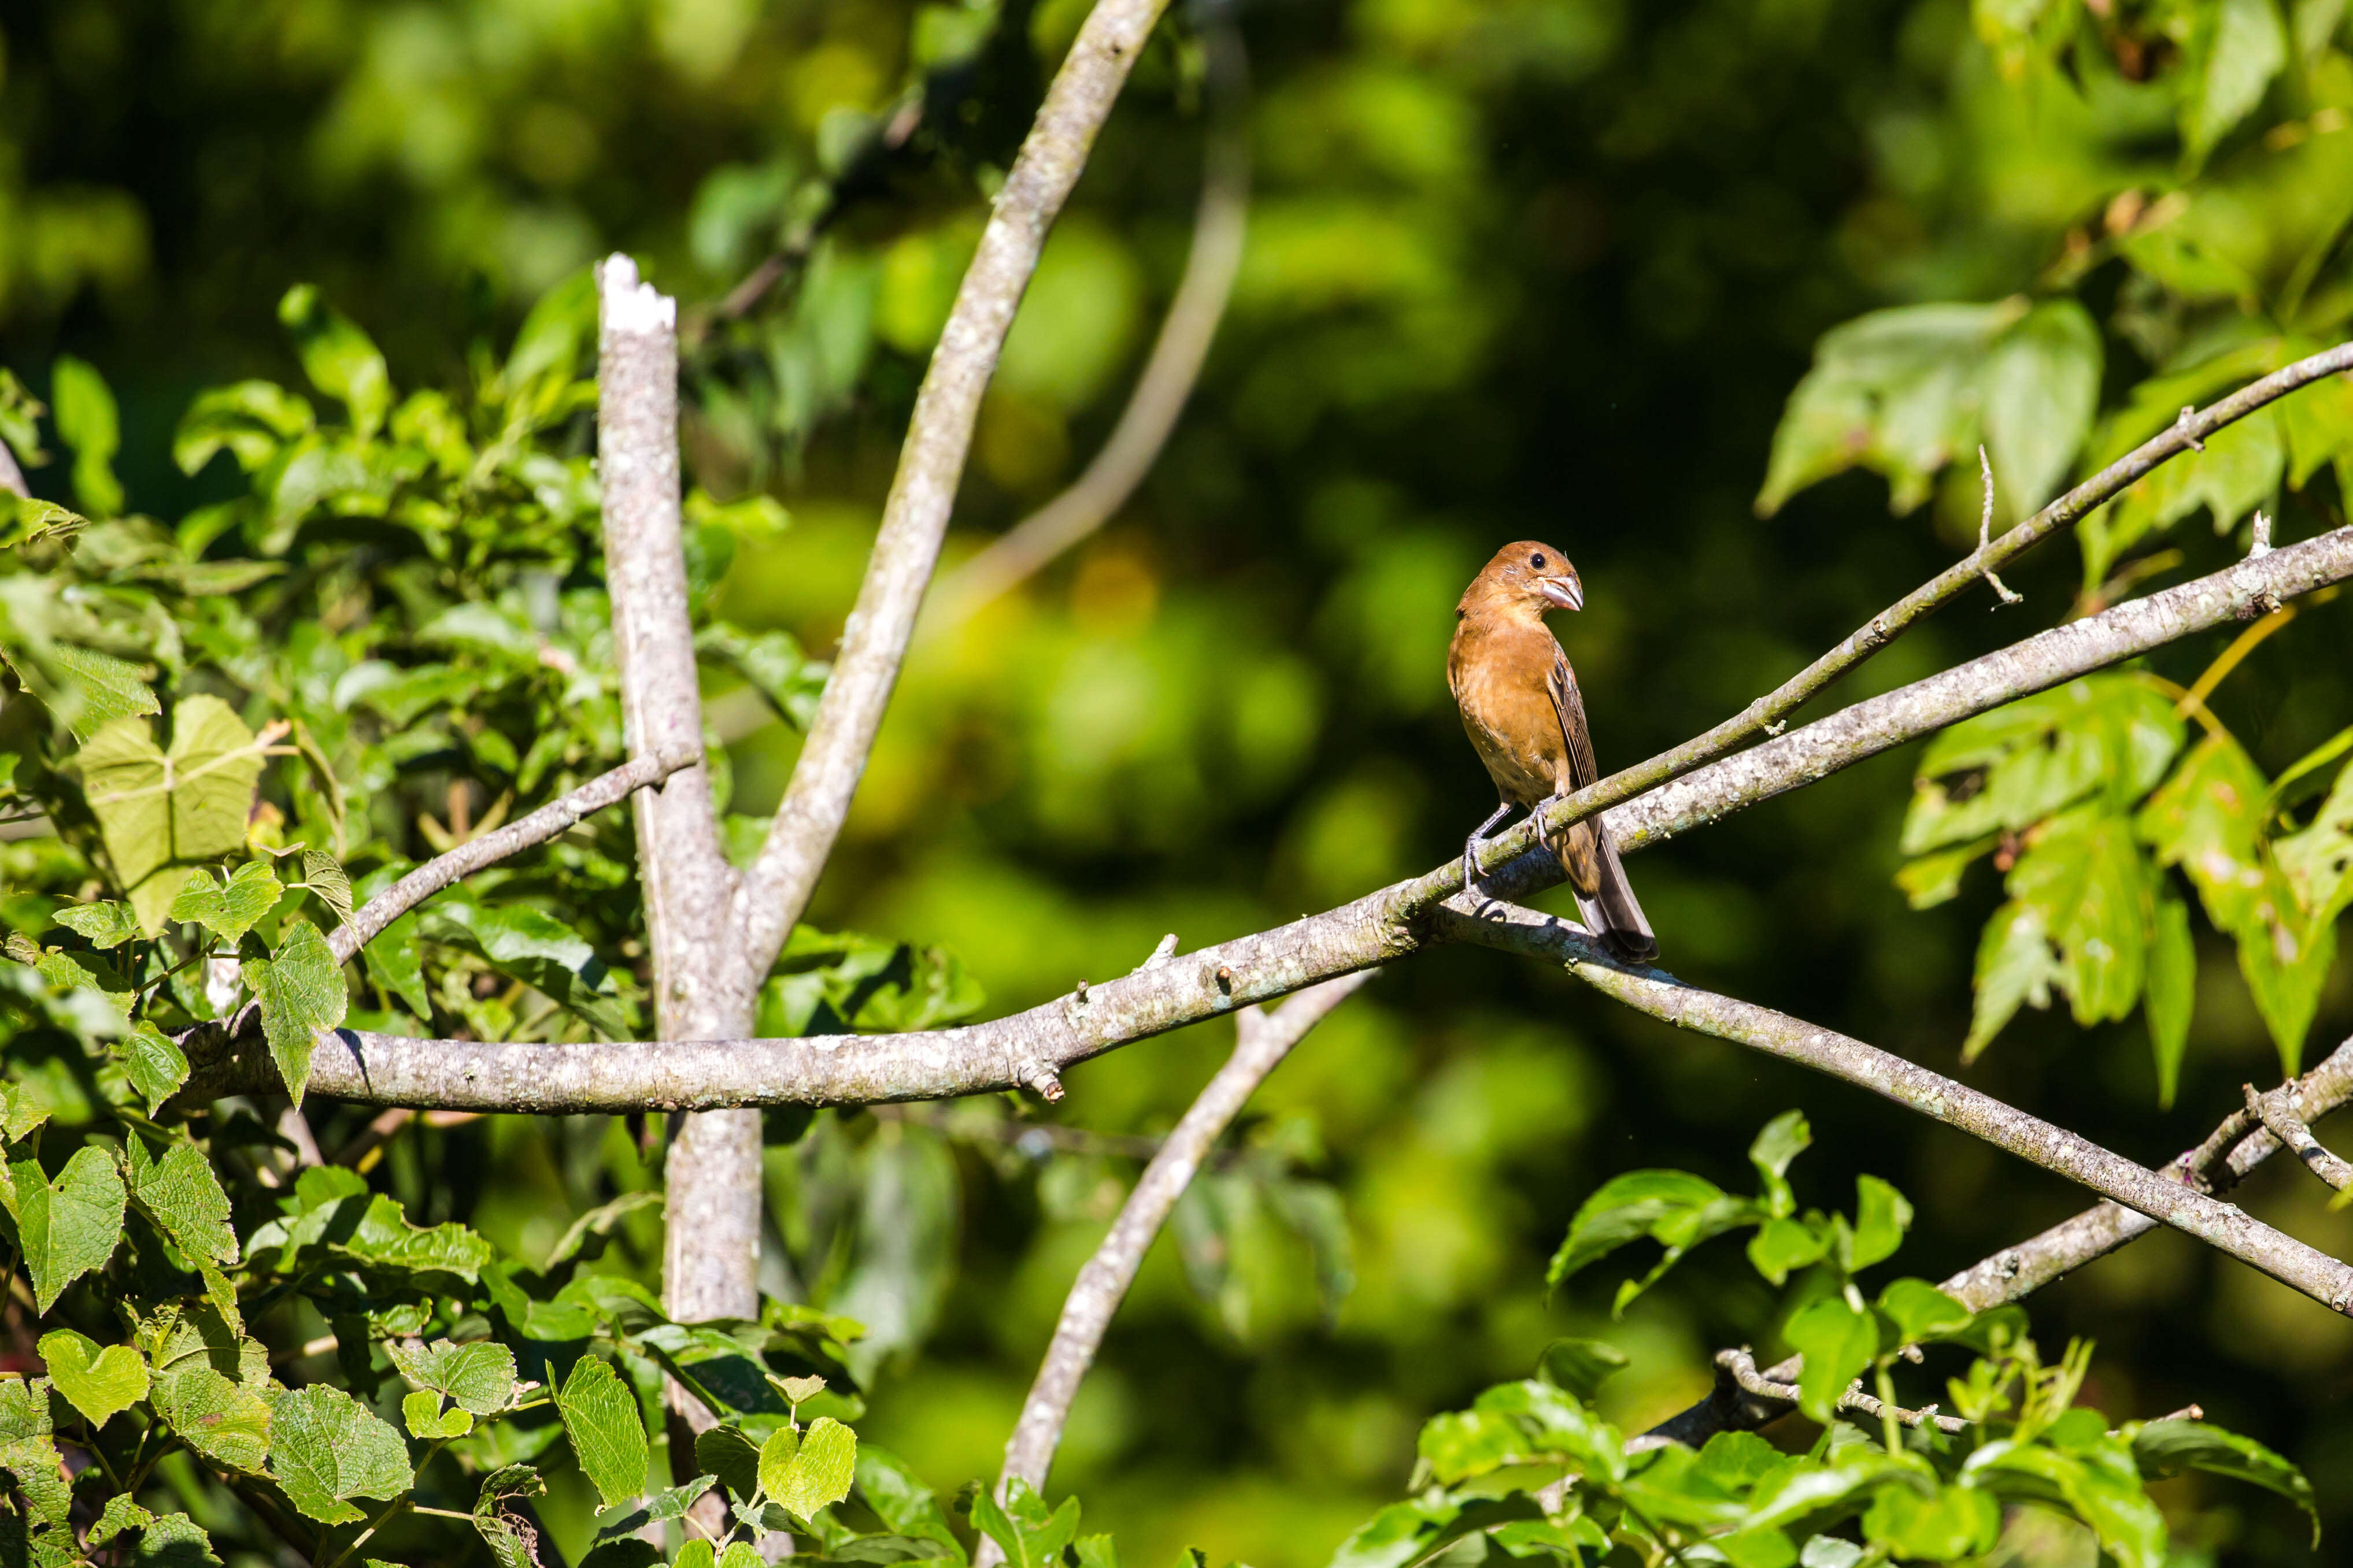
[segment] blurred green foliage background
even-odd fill
[[[1926,509],[1892,517],[1881,479],[1848,473],[1757,515],[1777,420],[1820,333],[1872,307],[2073,289],[2102,323],[2104,406],[2219,328],[2341,337],[2327,305],[2346,183],[2337,6],[2284,11],[2302,60],[2212,153],[2119,45],[2104,72],[2040,61],[2035,7],[1907,0],[1275,0],[1243,7],[1257,190],[1235,299],[1187,417],[1141,495],[1076,555],[917,649],[812,919],[954,952],[1001,1012],[1134,965],[1171,929],[1191,948],[1321,908],[1444,859],[1493,797],[1444,696],[1443,653],[1461,585],[1500,542],[1541,536],[1573,554],[1589,606],[1557,626],[1580,672],[1604,768],[1637,762],[1731,712],[1974,541],[1978,478],[1967,461],[1924,479]],[[723,498],[766,489],[793,522],[734,564],[724,615],[829,648],[853,595],[913,390],[995,184],[1083,6],[1063,0],[993,11],[890,0],[21,0],[0,25],[0,360],[45,396],[59,353],[96,364],[121,398],[129,504],[168,519],[242,488],[225,460],[187,480],[169,465],[170,429],[200,386],[297,374],[274,311],[288,285],[310,280],[385,346],[399,386],[451,384],[548,289],[620,247],[687,306],[691,478]],[[1542,1295],[1542,1263],[1579,1197],[1616,1171],[1668,1164],[1736,1182],[1755,1128],[1801,1105],[1822,1145],[1799,1179],[1827,1203],[1874,1171],[1920,1205],[1905,1269],[1935,1278],[2082,1206],[2063,1184],[1846,1089],[1653,1025],[1496,953],[1440,951],[1391,973],[1325,1024],[1261,1095],[1243,1142],[1338,1188],[1354,1288],[1328,1300],[1317,1279],[1340,1265],[1238,1184],[1221,1218],[1163,1239],[1084,1393],[1054,1477],[1140,1563],[1193,1545],[1273,1568],[1312,1564],[1405,1480],[1420,1420],[1526,1368],[1551,1336],[1605,1328],[1609,1280]],[[946,1489],[990,1473],[1067,1287],[1134,1169],[1114,1152],[1036,1158],[985,1113],[826,1119],[771,1153],[769,1283],[875,1328],[870,1436]],[[1991,876],[1915,914],[1893,882],[1915,753],[1900,752],[1641,857],[1632,869],[1674,971],[1956,1070]],[[1051,243],[984,414],[951,563],[1055,494],[1109,430],[1184,261],[1204,141],[1198,16],[1177,12],[1150,47]],[[2307,1468],[2337,1537],[2353,1528],[2353,1325],[2173,1236],[2159,1234],[2035,1299],[2039,1337],[2100,1340],[2091,1402],[2121,1417],[2200,1404]],[[2200,1138],[2274,1059],[2225,940],[2201,930],[2200,998],[2179,1100],[2161,1112],[2144,1026],[2027,1013],[1968,1074],[1989,1089],[2152,1164]],[[619,1125],[500,1121],[398,1140],[385,1167],[419,1220],[463,1217],[528,1259],[611,1191],[653,1182]],[[1610,1331],[1636,1362],[1608,1391],[1612,1418],[1641,1426],[1704,1390],[1710,1351],[1754,1336],[1769,1302],[1737,1258],[1698,1257]],[[2274,773],[2347,719],[2348,609],[2332,604],[2262,646],[2213,701]],[[1209,1026],[1079,1068],[1055,1120],[1113,1134],[1165,1128],[1230,1039]],[[2023,609],[1965,602],[1869,665],[1849,694],[1883,689],[2058,620],[2076,600],[2078,560],[2059,546],[2010,576]],[[2307,1561],[2293,1511],[2182,1481],[2168,1497],[2186,1549],[2235,1563]],[[774,805],[798,739],[715,692],[739,814]],[[2254,1181],[2246,1204],[2341,1256],[2353,1226],[2298,1170]],[[733,318],[712,308],[779,245],[797,258],[768,296]],[[2324,987],[2312,1058],[2353,1028],[2344,963]],[[2192,226],[2144,239],[2138,215],[2197,178]],[[2222,646],[2218,636],[2153,661],[2185,685]],[[2211,568],[2232,546],[2189,528],[2178,572]],[[2320,480],[2285,534],[2344,519]],[[2165,48],[2165,6],[2114,7]],[[626,1257],[658,1267],[642,1215]]]

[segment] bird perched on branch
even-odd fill
[[[1535,809],[1597,781],[1599,775],[1577,683],[1563,650],[1543,620],[1551,609],[1580,610],[1584,597],[1576,569],[1556,548],[1525,540],[1504,547],[1474,579],[1457,605],[1458,625],[1449,654],[1449,681],[1467,732],[1502,795],[1502,804],[1470,836],[1464,846],[1465,887],[1475,885],[1481,871],[1476,854],[1483,837],[1516,805]],[[1657,942],[1625,875],[1617,849],[1599,817],[1577,822],[1546,841],[1566,873],[1586,926],[1622,962],[1646,963],[1657,957]]]

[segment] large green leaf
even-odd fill
[[[381,428],[390,405],[391,387],[385,361],[374,344],[353,322],[324,303],[315,287],[301,283],[289,289],[280,302],[279,318],[293,338],[306,374],[318,390],[345,405],[357,435],[365,440]]]
[[[899,1535],[933,1542],[945,1547],[953,1557],[961,1562],[965,1553],[934,1493],[906,1462],[888,1451],[861,1442],[856,1453],[856,1480],[859,1495],[891,1531]],[[702,1444],[698,1440],[697,1456],[701,1464]]]
[[[118,1048],[126,1077],[150,1106],[151,1112],[159,1109],[187,1080],[191,1066],[177,1043],[143,1019],[135,1023]]]
[[[415,1480],[401,1435],[342,1390],[326,1384],[310,1384],[272,1397],[269,1473],[305,1516],[326,1524],[355,1522],[366,1516],[349,1500],[358,1497],[387,1501],[405,1493]]]
[[[238,1242],[231,1225],[230,1203],[204,1152],[185,1139],[171,1142],[159,1159],[151,1150],[145,1136],[135,1134],[127,1139],[131,1194],[181,1249],[190,1257],[229,1265],[238,1260]]]
[[[1627,1173],[1611,1179],[1581,1205],[1547,1269],[1547,1285],[1554,1287],[1617,1247],[1654,1233],[1661,1221],[1688,1221],[1687,1216],[1716,1213],[1733,1200],[1712,1183],[1688,1173],[1672,1170],[1648,1170]]]
[[[259,1004],[264,1031],[281,1078],[297,1106],[301,1102],[318,1033],[342,1025],[348,1004],[348,992],[331,947],[314,925],[298,917],[288,921],[276,952],[268,960],[249,959],[241,965],[244,977]]]
[[[159,933],[191,865],[227,856],[242,847],[255,785],[266,759],[253,733],[226,703],[206,694],[182,699],[174,710],[169,752],[158,749],[144,721],[118,718],[97,731],[77,755],[87,802],[97,819],[114,870],[149,934]]]
[[[269,1454],[271,1441],[271,1407],[259,1388],[232,1379],[207,1364],[195,1363],[165,1373],[159,1370],[153,1391],[153,1406],[173,1430],[201,1456],[232,1470],[259,1472]]]
[[[2201,1470],[2236,1479],[2269,1489],[2295,1502],[2312,1520],[2314,1546],[2319,1544],[2320,1522],[2314,1489],[2300,1468],[2263,1445],[2248,1437],[2195,1420],[2169,1418],[2147,1423],[2130,1430],[2133,1457],[2144,1477],[2187,1469]]]
[[[557,1395],[558,1411],[583,1469],[608,1507],[640,1494],[646,1482],[649,1446],[637,1399],[607,1363],[595,1356],[583,1356],[575,1365]]]
[[[517,1364],[512,1350],[494,1342],[480,1341],[460,1344],[441,1338],[426,1346],[387,1341],[384,1350],[402,1376],[419,1389],[447,1395],[472,1415],[488,1416],[504,1409],[515,1396]]]
[[[1970,1060],[1988,1046],[2022,1005],[2047,1007],[2052,985],[2061,973],[2041,911],[2020,901],[2011,901],[1999,908],[1980,936],[1973,973],[1973,1004],[1971,1026],[1963,1047],[1963,1061]]]
[[[813,1421],[787,1458],[772,1471],[767,1446],[763,1447],[760,1468],[761,1489],[769,1498],[800,1519],[807,1520],[822,1509],[848,1498],[855,1473],[857,1445],[852,1429],[831,1418],[821,1416]],[[782,1427],[777,1435],[787,1435],[791,1428]]]
[[[2127,821],[2087,809],[2056,819],[2035,840],[2010,873],[2005,886],[2013,900],[2035,910],[2057,952],[2056,982],[2071,1000],[2076,1023],[2085,1025],[2125,1017],[2139,999],[2146,973],[2147,931],[2152,917],[2154,889]]]
[[[200,868],[188,876],[170,908],[171,920],[200,923],[231,947],[276,905],[284,891],[269,861],[258,858],[239,867],[221,882],[216,882],[208,870]]]
[[[122,1235],[127,1193],[113,1163],[99,1147],[85,1144],[71,1156],[54,1182],[47,1180],[37,1160],[14,1162],[8,1171],[16,1194],[16,1217],[24,1262],[33,1282],[37,1311],[46,1314],[67,1287],[84,1273],[105,1266]]]
[[[1804,1413],[1817,1422],[1829,1422],[1840,1397],[1872,1362],[1879,1348],[1875,1321],[1870,1311],[1858,1311],[1840,1296],[1819,1299],[1798,1310],[1783,1331],[1791,1346],[1805,1358],[1799,1383],[1799,1405]]]

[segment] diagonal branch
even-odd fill
[[[423,1041],[343,1030],[314,1057],[310,1092],[382,1104],[554,1113],[797,1103],[843,1104],[950,1097],[1030,1085],[1071,1064],[1204,1018],[1404,956],[1445,935],[1423,916],[1461,872],[1448,866],[1303,920],[1154,964],[1018,1015],[960,1028],[892,1036],[716,1040],[650,1049],[639,1043],[554,1046]],[[1711,764],[1608,814],[1610,830],[1628,850],[1656,843],[1970,716],[2233,618],[2265,593],[2289,597],[2353,575],[2353,528],[2337,531],[2057,629],[1848,709],[1768,743]],[[1541,851],[1503,865],[1482,880],[1482,894],[1516,899],[1558,883],[1558,862]],[[235,1061],[208,1064],[195,1081],[210,1095],[269,1084],[273,1069],[256,1040]]]
[[[940,637],[1101,528],[1127,502],[1158,458],[1195,386],[1225,310],[1242,256],[1250,196],[1250,153],[1246,115],[1248,66],[1240,30],[1222,6],[1212,11],[1199,35],[1206,53],[1205,86],[1212,103],[1203,182],[1187,266],[1149,358],[1107,443],[1077,480],[1057,497],[990,543],[943,581],[924,636]]]
[[[1016,1477],[1042,1489],[1078,1387],[1099,1349],[1112,1317],[1134,1279],[1145,1256],[1214,1144],[1257,1089],[1314,1025],[1372,976],[1366,970],[1301,992],[1272,1014],[1251,1007],[1238,1015],[1236,1049],[1166,1139],[1142,1175],[1102,1244],[1082,1268],[1068,1296],[1054,1334],[1009,1440],[1000,1486]],[[990,1568],[986,1546],[975,1568]]]
[[[2317,1142],[2305,1118],[2296,1085],[2291,1083],[2268,1093],[2259,1091],[2251,1084],[2244,1086],[2245,1107],[2276,1140],[2293,1151],[2320,1181],[2340,1193],[2353,1186],[2353,1166]]]
[[[1623,1004],[1679,1027],[1725,1039],[1858,1085],[2051,1171],[2229,1254],[2340,1313],[2353,1316],[2353,1268],[2223,1203],[1965,1085],[1876,1047],[1761,1006],[1684,984],[1662,971],[1627,969],[1607,956],[1579,928],[1549,914],[1461,895],[1440,910],[1439,920],[1456,938],[1563,964],[1572,975]]]
[[[642,755],[632,759],[505,826],[460,845],[410,871],[360,908],[327,939],[339,964],[349,961],[386,927],[430,897],[476,871],[558,837],[587,816],[620,802],[638,790],[659,784],[672,773],[702,761],[699,746],[691,752],[669,756]]]
[[[1976,1312],[2017,1300],[2154,1230],[2158,1222],[2113,1202],[2104,1202],[1944,1279],[1938,1288]],[[2216,1195],[2228,1191],[2282,1146],[2247,1111],[2233,1112],[2204,1142],[2166,1164],[2161,1173],[2168,1179]],[[1638,1436],[1630,1447],[1647,1447],[1671,1440],[1696,1447],[1717,1431],[1755,1429],[1787,1413],[1794,1405],[1722,1380],[1707,1397]],[[2310,1072],[2284,1088],[2314,1117],[2353,1100],[2353,1040],[2348,1040]],[[1763,1374],[1767,1380],[1789,1385],[1802,1372],[1802,1357],[1791,1356]]]
[[[733,923],[743,931],[743,984],[747,989],[766,973],[807,903],[843,824],[898,676],[951,512],[982,398],[1051,225],[1075,184],[1095,138],[1167,0],[1097,0],[1055,79],[1001,190],[923,382],[866,574],[816,717],[765,844],[736,895]]]
[[[1729,752],[1759,733],[1778,732],[1781,721],[1833,681],[1942,606],[2052,535],[2068,529],[2158,466],[2185,450],[2202,450],[2203,438],[2295,390],[2353,369],[2353,342],[2313,355],[2252,383],[2199,413],[2185,409],[2180,420],[1991,542],[1977,550],[1878,615],[1803,670],[1736,715],[1677,747],[1575,793],[1504,837],[1496,848],[1516,856],[1576,822],[1631,799]],[[1431,886],[1430,898],[1437,899],[1461,888],[1459,866],[1451,866]]]

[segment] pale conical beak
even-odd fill
[[[1553,605],[1573,611],[1581,610],[1584,600],[1580,584],[1575,577],[1549,575],[1538,577],[1536,581],[1540,592]]]

